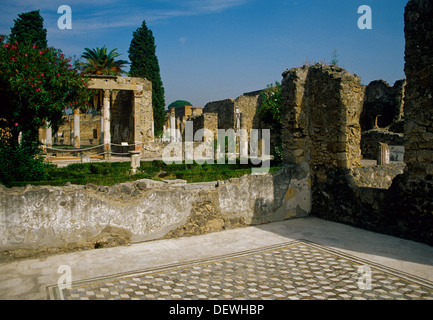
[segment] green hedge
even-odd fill
[[[7,186],[43,185],[62,186],[69,182],[73,184],[82,185],[90,183],[101,185],[110,186],[120,183],[145,179],[163,180],[164,179],[182,179],[188,182],[205,182],[237,178],[251,173],[251,165],[231,164],[214,164],[216,165],[192,163],[194,164],[177,164],[167,165],[161,161],[153,161],[149,162],[143,161],[136,175],[130,175],[130,162],[72,164],[66,167],[60,168],[51,164],[43,164],[44,172],[40,179],[32,179],[12,181]],[[162,179],[157,175],[162,171],[166,172]],[[278,167],[271,167],[271,172],[278,170]]]

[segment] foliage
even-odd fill
[[[35,181],[43,179],[46,175],[44,161],[43,157],[33,155],[38,153],[38,144],[33,142],[24,144],[14,147],[4,144],[0,145],[0,182],[9,187],[21,181]]]
[[[14,26],[11,28],[10,41],[14,43],[15,42],[22,43],[20,42],[28,41],[32,44],[37,46],[40,48],[47,48],[47,30],[43,26],[43,19],[40,14],[40,10],[23,13],[18,15],[19,18],[14,20]]]
[[[173,108],[178,108],[186,106],[191,106],[193,105],[189,102],[184,100],[177,100],[175,101],[168,106],[168,109]]]
[[[262,121],[268,124],[272,124],[281,125],[282,121],[281,115],[282,97],[282,92],[281,85],[278,81],[273,85],[268,85],[267,89],[261,93],[261,103],[260,107],[258,111],[260,118]]]
[[[0,37],[0,100],[2,104],[0,110],[0,181],[7,185],[21,181],[42,179],[45,174],[43,159],[40,155],[40,144],[38,140],[38,129],[50,125],[56,130],[62,123],[63,110],[70,107],[86,110],[91,97],[86,88],[86,81],[57,48],[47,48],[46,31],[43,27],[43,20],[38,11],[20,14],[12,29],[10,37]]]
[[[142,161],[139,169],[137,175],[130,175],[130,162],[72,164],[66,167],[58,168],[54,165],[45,165],[45,175],[42,180],[30,180],[23,182],[14,182],[13,186],[20,186],[28,184],[37,185],[64,185],[68,182],[79,185],[84,185],[90,183],[100,185],[111,186],[120,183],[142,179],[152,179],[156,180],[169,179],[183,179],[189,182],[201,182],[223,180],[242,176],[251,173],[251,165],[231,164],[213,164],[215,165],[192,163],[194,164],[176,164],[168,165],[161,161]],[[271,167],[270,172],[278,171],[278,167]],[[164,179],[159,176],[161,170],[165,172]]]
[[[5,119],[0,124],[2,128],[10,131],[11,135],[9,143],[17,147],[19,132],[33,132],[33,139],[37,139],[37,130],[49,123],[53,126],[54,130],[62,123],[63,110],[69,107],[85,110],[89,107],[90,93],[86,88],[87,80],[72,67],[70,59],[66,59],[60,50],[53,48],[40,48],[28,41],[20,43],[7,42],[0,46],[0,97],[2,104],[0,111],[0,119]],[[24,135],[32,140],[32,134]]]
[[[282,88],[280,82],[275,82],[275,85],[268,85],[267,89],[261,93],[261,103],[258,112],[261,121],[272,130],[270,131],[278,133],[271,136],[273,148],[271,151],[275,161],[278,163],[282,163],[282,142],[281,138],[282,126]]]
[[[104,46],[103,48],[99,48],[93,49],[85,48],[85,52],[82,54],[82,58],[86,59],[87,61],[79,65],[83,73],[87,74],[106,75],[118,76],[126,72],[122,69],[128,62],[124,60],[114,60],[121,55],[115,51],[118,49],[116,48],[107,53],[107,48]]]
[[[133,32],[133,38],[130,44],[129,52],[129,58],[131,62],[131,66],[129,74],[133,77],[138,77],[145,78],[152,82],[152,101],[154,117],[154,126],[156,136],[163,134],[163,127],[166,121],[165,100],[165,94],[163,84],[161,79],[159,63],[156,54],[156,50],[155,39],[151,30],[146,26],[146,22],[143,21],[142,26]]]
[[[336,50],[335,48],[332,54],[330,65],[334,66],[338,66],[339,62],[338,58],[339,56],[337,52],[337,48]]]

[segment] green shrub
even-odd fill
[[[226,180],[232,178],[237,178],[247,174],[251,174],[252,164],[216,164],[212,165],[206,163],[201,165],[197,163],[189,164],[166,165],[163,161],[156,161],[148,162],[142,161],[137,175],[130,175],[130,162],[106,163],[98,163],[72,164],[66,167],[58,168],[54,165],[44,165],[42,170],[44,174],[38,177],[34,176],[25,176],[18,180],[14,180],[7,186],[25,186],[26,184],[39,185],[63,186],[68,182],[78,185],[84,185],[90,183],[101,185],[110,186],[121,183],[143,179],[160,179],[155,176],[161,171],[167,172],[171,178],[188,180],[186,182],[202,182],[222,180]],[[270,167],[270,172],[278,171],[278,167]]]
[[[44,179],[46,175],[46,167],[44,164],[44,158],[38,154],[34,157],[35,151],[35,146],[21,145],[17,146],[19,147],[0,146],[0,181],[5,185],[9,187],[13,185],[15,182],[24,181],[36,181]]]

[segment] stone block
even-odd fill
[[[82,154],[81,157],[81,163],[90,163],[91,161],[90,155],[88,154]]]

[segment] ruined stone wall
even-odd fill
[[[310,174],[306,166],[284,166],[277,172],[264,175],[249,175],[239,178],[212,183],[188,184],[183,180],[165,181],[141,180],[108,187],[95,185],[55,187],[42,186],[38,187],[6,188],[0,185],[0,252],[18,249],[39,249],[45,247],[72,247],[93,248],[96,243],[106,245],[103,240],[108,228],[118,230],[117,234],[127,235],[126,242],[137,242],[217,231],[245,225],[251,225],[283,220],[307,215],[311,209],[310,194]]]
[[[400,80],[395,82],[394,86],[391,87],[388,83],[382,80],[378,80],[370,83],[366,88],[363,109],[360,120],[362,131],[370,130],[376,127],[376,123],[379,128],[384,128],[389,127],[403,119],[404,113],[404,90],[406,82],[405,80]]]
[[[183,106],[185,107],[180,107],[174,108],[175,112],[175,117],[180,119],[182,121],[186,121],[187,117],[192,115],[192,106]]]
[[[100,115],[84,114],[80,114],[80,137],[82,145],[100,145]],[[73,115],[64,116],[65,122],[63,125],[59,127],[58,133],[53,133],[53,143],[56,145],[68,145],[68,146],[72,144],[71,137],[71,133],[73,129],[74,124]],[[45,139],[45,132],[43,128],[40,136],[40,140]]]
[[[216,101],[208,103],[204,108],[203,113],[214,113],[218,114],[218,123],[219,129],[235,129],[235,123],[236,119],[235,112],[235,100],[231,99],[225,99],[227,100]]]
[[[154,120],[152,100],[152,83],[145,79],[135,78],[143,87],[143,91],[134,91],[134,131],[135,141],[142,142],[144,146],[153,142],[154,138],[154,128],[153,124]]]
[[[405,66],[405,72],[407,77],[407,81],[405,97],[405,147],[406,151],[405,158],[410,173],[415,176],[424,177],[427,175],[433,175],[433,39],[433,5],[432,1],[426,0],[420,0],[416,1],[409,1],[405,14],[405,33],[406,37]]]
[[[154,137],[153,126],[152,87],[152,83],[146,79],[140,78],[124,77],[102,76],[91,76],[89,83],[89,89],[106,90],[111,91],[111,133],[113,138],[114,134],[113,130],[117,128],[116,138],[124,138],[128,137],[128,141],[119,141],[129,143],[140,142],[145,145],[153,141]],[[128,128],[125,125],[129,122]]]
[[[353,176],[355,184],[359,187],[375,188],[382,189],[386,189],[390,188],[395,177],[403,173],[406,165],[402,162],[391,162],[390,164],[378,166],[371,166],[355,167],[351,168],[351,175]]]
[[[393,173],[388,171],[389,166],[379,166],[368,168],[354,168],[350,170],[331,167],[322,167],[313,174],[312,201],[312,215],[331,220],[346,223],[377,232],[380,232],[433,245],[433,138],[433,21],[433,2],[429,0],[410,0],[406,6],[405,17],[406,57],[405,71],[407,79],[404,101],[404,141],[406,165],[403,174],[398,174],[401,169]],[[385,185],[382,187],[369,183],[387,172],[391,173],[390,178],[396,174],[390,186]]]
[[[111,142],[117,144],[123,142],[127,142],[133,144],[137,141],[147,144],[153,140],[153,118],[152,95],[152,84],[148,80],[140,78],[132,78],[105,76],[91,77],[89,88],[100,90],[107,90],[111,91],[110,100],[110,120]],[[94,117],[88,119],[89,115],[80,114],[80,128],[81,144],[97,145],[101,143],[100,138],[101,130],[100,125],[100,118]],[[73,116],[68,116],[66,124],[60,127],[57,136],[53,134],[53,142],[60,145],[71,145],[70,139],[73,128]],[[94,138],[94,129],[97,129],[97,138]]]
[[[218,130],[218,114],[214,113],[204,113],[198,116],[192,117],[189,120],[193,122],[193,129],[194,137],[198,130],[205,129],[209,129],[212,133],[212,137],[206,137],[205,135],[204,139],[208,139],[213,138],[211,139],[217,140]]]
[[[282,88],[283,104],[283,158],[286,163],[298,163],[306,161],[313,166],[331,166],[343,168],[360,165],[361,157],[360,141],[361,137],[361,129],[359,123],[364,92],[358,76],[352,75],[345,70],[337,67],[318,64],[310,67],[306,66],[287,70],[283,74]]]
[[[379,142],[388,144],[390,146],[404,146],[404,135],[401,133],[396,133],[383,129],[373,129],[362,133],[361,144],[362,155],[364,159],[370,159],[377,160]]]
[[[239,107],[239,111],[242,115],[243,128],[248,130],[248,133],[252,129],[260,129],[260,121],[258,115],[258,110],[260,106],[260,91],[249,94],[245,94],[239,97],[235,101],[235,107]]]

